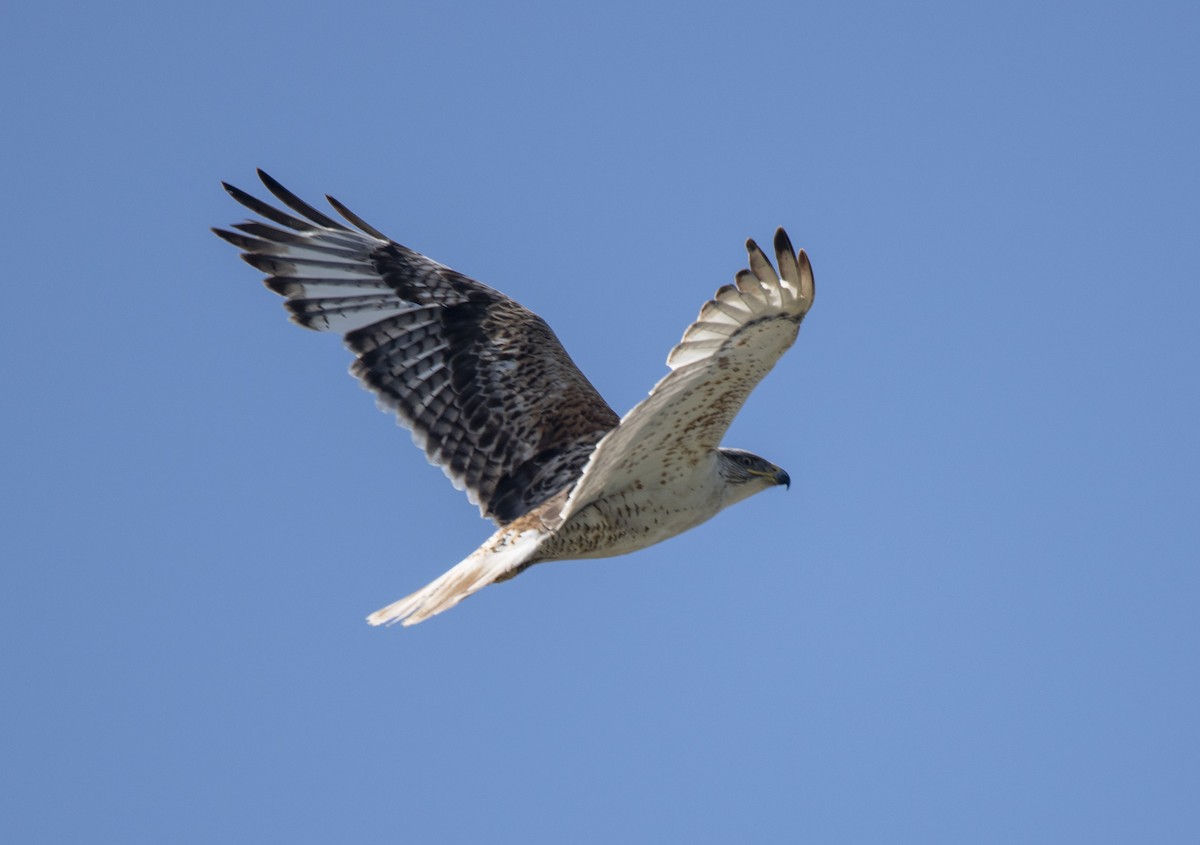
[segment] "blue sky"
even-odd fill
[[[16,1],[5,6],[0,42],[7,316],[2,345],[5,391],[0,622],[5,640],[0,840],[17,842],[488,841],[1181,842],[1200,838],[1200,548],[1197,234],[1200,229],[1200,15],[1193,4],[603,4],[247,4],[70,6]],[[622,559],[542,566],[414,629],[370,630],[363,615],[421,585],[469,553],[490,529],[348,376],[339,340],[294,328],[252,270],[206,229],[244,218],[218,180],[253,189],[258,165],[312,201],[328,191],[394,238],[510,294],[546,318],[611,405],[623,413],[665,372],[664,357],[703,302],[745,262],[742,241],[784,226],[813,259],[819,291],[798,343],[752,397],[726,440],[785,466],[793,487],[760,495],[676,540]]]

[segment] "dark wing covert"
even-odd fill
[[[270,222],[250,221],[212,231],[241,250],[243,260],[267,274],[266,287],[283,296],[293,321],[309,329],[342,332],[356,359],[350,370],[413,435],[426,454],[489,517],[502,525],[517,518],[576,481],[598,441],[618,424],[618,418],[570,358],[551,329],[540,317],[506,296],[385,237],[331,197],[329,203],[356,228],[351,229],[305,203],[260,169],[259,176],[270,192],[300,219],[223,182],[232,198]]]

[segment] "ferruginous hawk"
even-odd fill
[[[261,180],[289,213],[224,183],[229,195],[267,221],[243,222],[215,233],[242,250],[242,259],[267,274],[265,285],[282,296],[293,321],[309,329],[341,332],[355,359],[350,370],[407,429],[426,454],[499,528],[476,551],[428,585],[367,617],[370,624],[417,623],[448,609],[488,584],[511,578],[537,562],[615,556],[650,546],[702,523],[726,507],[767,488],[791,483],[786,472],[755,454],[718,445],[747,396],[794,341],[814,296],[814,276],[804,251],[796,252],[782,228],[773,238],[779,273],[753,240],[746,242],[750,264],[708,302],[666,359],[670,370],[638,405],[620,419],[577,368],[545,321],[508,297],[391,240],[329,196],[329,203],[353,228],[317,211],[260,170]]]

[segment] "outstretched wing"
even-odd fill
[[[430,459],[489,517],[505,525],[575,481],[598,441],[617,424],[617,416],[572,361],[548,325],[540,317],[500,293],[388,239],[329,196],[329,203],[356,228],[352,229],[309,206],[261,170],[258,174],[271,193],[301,218],[281,210],[225,183],[232,198],[275,225],[257,221],[234,224],[235,231],[213,229],[217,235],[243,250],[242,259],[266,273],[265,285],[284,297],[293,321],[309,329],[342,332],[356,359],[350,370],[376,396],[380,407],[393,412]]]
[[[667,485],[675,467],[682,467],[718,447],[720,441],[751,391],[796,339],[801,321],[813,303],[815,288],[811,266],[803,249],[797,254],[782,227],[774,237],[779,274],[753,240],[747,241],[750,269],[737,272],[734,284],[720,288],[667,357],[671,371],[651,391],[649,396],[627,413],[597,447],[561,516],[564,520],[608,490],[618,490],[653,475],[646,467],[662,467],[661,481]]]

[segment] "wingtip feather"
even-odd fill
[[[802,248],[798,254],[797,259],[799,264],[800,276],[802,282],[801,291],[806,298],[810,306],[815,299],[815,275],[807,254]]]
[[[346,206],[331,195],[326,194],[326,199],[334,209],[353,225],[362,231],[382,241],[389,241],[390,239],[380,231],[368,224],[360,217],[348,209]]]
[[[257,173],[261,181],[274,196],[285,205],[317,225],[326,228],[346,231],[346,227],[342,224],[321,212],[300,198],[259,167]]]
[[[779,227],[776,231],[773,244],[777,255],[784,254],[795,256],[796,252],[788,235],[783,227]]]

